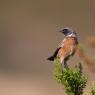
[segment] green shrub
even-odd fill
[[[64,85],[65,89],[65,91],[67,94],[68,95],[82,95],[83,93],[83,89],[84,89],[86,85],[87,79],[84,75],[82,71],[82,66],[80,63],[79,66],[78,66],[73,69],[72,69],[68,67],[68,70],[67,68],[63,68],[62,64],[63,66],[63,64],[60,63],[59,59],[55,59],[54,64],[54,74],[55,78],[57,81],[59,83],[63,85]]]
[[[91,95],[95,95],[95,83],[93,81],[93,85],[91,89]]]

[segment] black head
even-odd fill
[[[59,31],[60,32],[62,33],[66,36],[72,34],[72,32],[75,32],[71,29],[69,28],[65,28]]]

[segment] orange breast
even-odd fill
[[[59,57],[63,57],[61,56],[66,57],[72,53],[75,52],[77,45],[78,42],[77,41],[74,37],[70,37],[66,38],[66,40],[64,41],[64,45],[63,46],[59,51],[57,56]]]

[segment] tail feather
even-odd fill
[[[56,57],[52,56],[48,58],[47,59],[47,60],[54,61],[54,58]]]
[[[47,59],[47,60],[54,61],[54,59],[55,59],[60,48],[61,47],[57,48],[53,55],[54,56],[52,56],[48,58]]]

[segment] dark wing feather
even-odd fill
[[[57,48],[53,55],[51,57],[47,58],[47,60],[54,61],[54,59],[55,59],[57,55],[59,50],[61,47]]]

